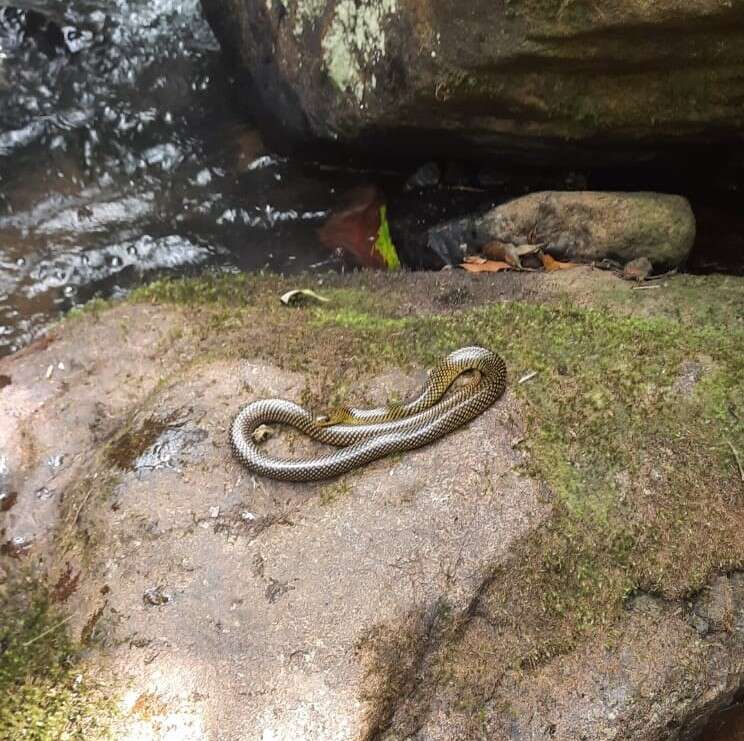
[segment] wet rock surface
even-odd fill
[[[59,502],[40,503],[35,493],[40,484],[57,486],[73,497],[72,472],[91,478],[92,487],[66,515],[95,542],[93,561],[84,567],[72,557],[73,569],[83,573],[66,603],[78,635],[103,614],[106,618],[106,661],[118,675],[136,683],[140,691],[167,696],[169,708],[204,717],[186,728],[184,739],[219,732],[222,738],[266,738],[267,728],[280,737],[352,738],[365,728],[364,671],[357,654],[366,635],[381,625],[399,623],[446,600],[453,610],[464,611],[491,566],[547,511],[539,485],[517,472],[524,454],[513,448],[515,403],[510,397],[458,435],[397,461],[382,461],[363,471],[328,484],[295,486],[255,478],[232,461],[226,430],[239,402],[266,396],[299,397],[305,379],[270,366],[249,362],[200,364],[157,392],[157,375],[171,364],[156,349],[172,323],[165,316],[148,340],[154,348],[150,359],[113,356],[97,349],[112,342],[108,320],[87,329],[85,351],[74,350],[82,338],[74,332],[12,363],[16,380],[6,404],[11,413],[2,426],[2,444],[16,477],[26,483],[6,527],[10,538],[49,536]],[[372,399],[383,403],[390,393],[416,390],[422,379],[396,373],[368,381]],[[93,430],[93,408],[103,401],[110,432],[128,408],[138,410],[122,434]],[[114,483],[98,465],[94,434],[108,440],[102,455],[123,470]],[[63,377],[44,378],[51,359],[63,359],[74,369]],[[47,456],[59,455],[62,438],[65,458],[58,470],[50,471]],[[21,557],[21,547],[15,543],[12,557]]]
[[[18,496],[2,515],[2,569],[30,566],[46,572],[75,636],[87,644],[97,675],[108,681],[124,715],[122,731],[176,728],[180,738],[407,738],[434,739],[475,738],[474,721],[491,738],[575,738],[690,739],[714,709],[729,705],[744,680],[744,582],[738,573],[719,576],[689,601],[637,596],[613,630],[537,667],[505,672],[491,700],[475,708],[463,705],[452,683],[432,680],[431,669],[458,644],[472,646],[472,660],[487,660],[486,645],[502,632],[503,604],[489,604],[489,583],[523,541],[544,524],[554,504],[553,491],[527,473],[524,408],[512,386],[502,401],[466,428],[425,449],[382,461],[333,482],[297,486],[255,478],[234,462],[227,441],[227,427],[240,402],[272,395],[301,400],[312,381],[300,368],[291,371],[247,354],[241,358],[185,355],[178,343],[185,317],[174,306],[124,303],[98,316],[81,316],[0,365],[14,382],[0,391],[6,413],[0,421],[0,445],[6,482]],[[422,297],[416,311],[451,311],[485,302],[488,296],[532,301],[554,292],[586,295],[586,274],[508,277],[496,285],[454,276],[445,287],[438,276],[411,277]],[[422,369],[393,369],[362,380],[349,394],[372,404],[419,389]],[[270,439],[271,449],[298,455],[317,449],[292,435]],[[631,292],[629,285],[600,272],[596,285]],[[140,348],[137,352],[110,352],[116,346]]]
[[[477,0],[463,14],[461,5],[447,0],[406,3],[393,0],[360,4],[344,0],[253,3],[204,0],[204,9],[221,44],[261,106],[266,129],[277,128],[296,140],[376,146],[377,151],[489,153],[542,163],[590,162],[594,164],[642,162],[655,155],[668,156],[670,146],[729,141],[741,124],[741,71],[744,61],[741,6],[706,0],[692,4],[680,0],[651,4],[624,1],[607,8],[583,2],[495,3]]]

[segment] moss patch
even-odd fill
[[[63,739],[104,739],[110,737],[108,730],[112,709],[99,690],[89,683],[75,647],[69,639],[63,617],[51,607],[48,598],[41,591],[29,596],[26,583],[23,592],[13,589],[13,596],[0,609],[0,698],[0,737],[8,739],[31,739],[41,741]]]

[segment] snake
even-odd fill
[[[428,445],[475,419],[499,399],[506,389],[506,364],[498,354],[481,347],[465,347],[452,352],[432,368],[420,393],[408,401],[394,402],[382,407],[366,409],[342,406],[325,416],[316,417],[304,407],[286,399],[262,399],[244,405],[233,418],[229,433],[233,454],[249,471],[260,476],[288,482],[309,482],[333,478],[381,458]],[[273,424],[286,425],[321,443],[333,446],[338,450],[314,458],[292,459],[272,456],[265,451],[258,440],[260,429]],[[455,388],[451,388],[457,378],[471,371],[473,378]]]

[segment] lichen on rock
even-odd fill
[[[294,13],[295,19],[293,30],[295,35],[298,36],[304,31],[306,25],[316,22],[323,12],[327,4],[326,0],[296,0]],[[273,0],[267,0],[267,4],[271,5]]]
[[[359,103],[363,102],[367,89],[376,87],[376,79],[374,74],[369,72],[385,53],[386,41],[384,26],[386,18],[396,11],[397,0],[384,0],[359,4],[351,0],[341,0],[336,7],[332,22],[322,41],[324,61],[330,76],[340,92],[352,94]]]

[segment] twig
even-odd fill
[[[523,384],[529,381],[538,375],[538,371],[534,371],[530,373],[529,373],[521,378],[518,382],[519,385]]]
[[[732,452],[736,462],[739,471],[740,477],[742,484],[744,484],[744,467],[741,460],[740,454],[731,442],[728,440],[726,441]]]
[[[633,285],[632,290],[646,290],[663,288],[665,286],[657,284],[656,284],[654,285],[640,285],[634,286]]]
[[[653,281],[659,281],[675,275],[679,272],[676,268],[661,274],[648,276],[645,280],[648,282]]]
[[[76,510],[74,516],[70,521],[71,524],[75,525],[79,518],[82,510],[91,495],[93,490],[91,485]]]
[[[21,644],[25,648],[31,645],[68,622],[73,618],[75,613],[73,613],[58,623],[50,627],[39,634],[33,638]]]

